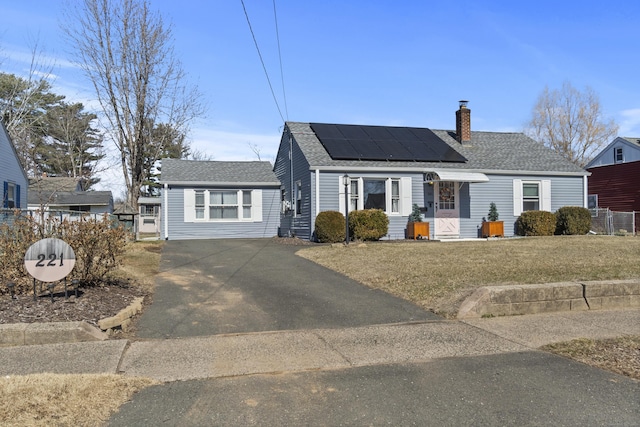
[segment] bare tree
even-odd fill
[[[560,90],[550,90],[547,86],[539,97],[533,110],[527,133],[533,138],[543,143],[580,167],[584,167],[595,154],[617,134],[618,127],[614,120],[605,118],[599,98],[593,90],[588,87],[582,92],[572,86],[569,82],[565,82]]]
[[[76,61],[93,85],[106,121],[106,129],[118,150],[123,176],[126,184],[128,204],[136,209],[142,185],[147,178],[148,170],[145,165],[158,159],[165,144],[153,140],[153,130],[157,124],[163,123],[182,134],[187,134],[189,123],[204,112],[201,97],[197,88],[186,85],[186,76],[174,54],[171,29],[165,25],[160,15],[150,10],[149,2],[145,0],[83,0],[80,4],[67,10],[64,31],[73,47]]]
[[[259,162],[260,160],[261,162],[261,149],[257,144],[253,143],[248,143],[249,148],[251,149],[256,156]]]

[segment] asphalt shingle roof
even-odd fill
[[[573,163],[566,160],[551,149],[521,133],[510,133],[471,131],[471,142],[459,143],[455,138],[455,132],[448,130],[431,130],[446,143],[468,160],[464,163],[436,162],[365,161],[355,160],[333,160],[325,150],[308,123],[296,122],[287,122],[286,124],[300,147],[311,167],[337,166],[342,167],[373,167],[440,168],[483,171],[483,172],[500,171],[554,172],[586,174],[584,170]]]
[[[28,205],[38,205],[40,204],[58,206],[107,206],[111,204],[112,196],[112,191],[71,191],[73,192],[61,191],[48,192],[40,191],[34,191],[30,190],[28,193]]]
[[[184,183],[191,182],[215,184],[215,183],[262,184],[267,184],[280,185],[279,181],[273,171],[271,163],[267,161],[204,161],[169,159],[162,159],[161,164],[161,182],[165,183]]]

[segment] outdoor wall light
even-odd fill
[[[15,292],[15,283],[9,282],[11,283],[7,283],[7,285],[6,285],[9,290],[11,297],[11,299],[16,299]]]

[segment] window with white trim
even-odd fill
[[[352,179],[350,183],[350,206],[348,210],[353,211],[358,209],[359,189],[359,180],[357,179]]]
[[[513,179],[513,200],[514,216],[520,216],[522,212],[527,211],[534,210],[551,211],[551,180],[529,180]]]
[[[540,210],[540,187],[539,183],[529,182],[523,182],[522,187],[522,211]]]
[[[185,190],[185,222],[189,219],[197,221],[227,221],[256,220],[257,215],[255,203],[257,202],[253,193],[260,190]]]
[[[348,188],[349,194],[349,211],[367,209],[382,209],[386,214],[409,215],[411,209],[412,193],[411,182],[411,177],[395,178],[386,178],[352,177]],[[342,183],[342,177],[339,177],[339,197],[340,211],[344,213],[344,186]]]
[[[616,147],[614,151],[614,159],[615,163],[622,163],[624,162],[623,147]]]

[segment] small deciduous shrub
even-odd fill
[[[589,232],[592,223],[591,218],[591,214],[587,208],[575,206],[566,206],[556,210],[556,234],[567,235],[583,235]]]
[[[330,243],[343,242],[345,239],[345,218],[342,213],[335,211],[323,211],[318,214],[315,221],[315,231],[316,239],[321,243]]]
[[[554,213],[543,211],[527,211],[522,213],[516,222],[517,233],[522,236],[549,236],[553,235],[556,229],[556,218]]]
[[[27,250],[31,245],[41,239],[50,237],[62,239],[70,245],[74,251],[75,257],[75,266],[69,277],[80,280],[84,285],[96,284],[105,281],[108,273],[120,265],[121,260],[127,241],[127,233],[121,225],[115,226],[106,215],[101,219],[95,219],[84,217],[72,221],[55,219],[50,219],[40,222],[29,216],[17,213],[11,225],[7,223],[0,225],[0,261],[3,265],[0,269],[0,280],[4,283],[11,282],[15,284],[15,292],[19,294],[30,292],[32,288],[32,280],[24,267],[24,257]],[[6,286],[0,286],[0,294],[7,292]]]
[[[349,226],[350,234],[355,240],[373,241],[378,240],[387,234],[389,221],[384,211],[377,209],[367,209],[354,211],[349,213]]]

